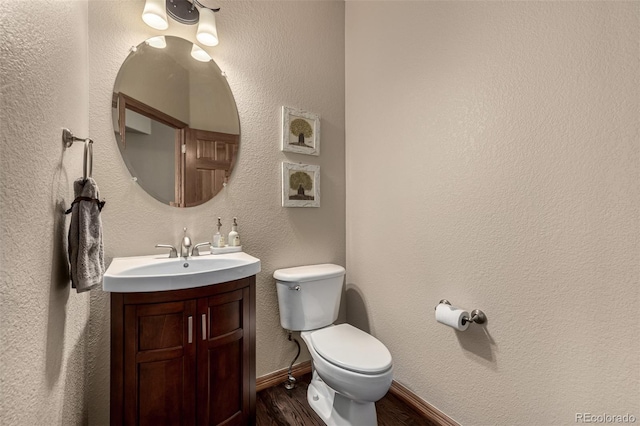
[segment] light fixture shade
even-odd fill
[[[166,11],[165,0],[146,0],[146,1],[142,16],[143,21],[152,28],[160,30],[164,30],[168,28],[168,23]]]
[[[195,59],[202,62],[207,62],[212,60],[212,59],[207,52],[206,52],[201,48],[195,44],[194,43],[191,52],[191,56]]]
[[[201,8],[199,11],[200,14],[196,37],[199,42],[207,46],[216,46],[219,42],[215,17],[215,13],[211,9]]]
[[[157,37],[152,37],[147,40],[147,44],[152,47],[160,49],[162,49],[166,47],[166,41],[165,36],[155,36]]]

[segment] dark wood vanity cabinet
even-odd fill
[[[241,280],[192,289],[142,293],[111,293],[111,425],[243,425],[255,423],[255,275]]]

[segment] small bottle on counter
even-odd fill
[[[217,222],[217,231],[214,235],[213,234],[212,247],[221,247],[220,244],[221,235],[220,231],[222,226],[221,219],[222,218],[218,217]]]
[[[232,247],[240,246],[240,239],[239,235],[237,231],[237,219],[235,216],[233,219],[232,229],[230,233],[229,231],[228,238],[228,245]]]

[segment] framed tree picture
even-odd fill
[[[297,164],[282,162],[282,207],[320,207],[320,166],[314,165]]]
[[[282,108],[282,141],[281,150],[284,151],[318,156],[320,153],[320,115],[284,106]]]

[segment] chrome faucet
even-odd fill
[[[192,247],[192,243],[191,239],[187,235],[187,227],[183,228],[184,234],[181,244],[180,251],[180,256],[186,259],[187,257],[192,256],[200,256],[199,247],[206,246],[210,246],[210,242],[199,243]],[[159,248],[166,248],[170,249],[170,258],[177,258],[177,252],[176,248],[170,245],[162,244],[158,244],[154,247]]]
[[[191,248],[192,242],[191,244],[191,240],[187,235],[187,229],[186,227],[182,230],[184,230],[184,235],[182,240],[180,254],[181,252],[181,257],[187,258],[190,255],[189,250]]]

